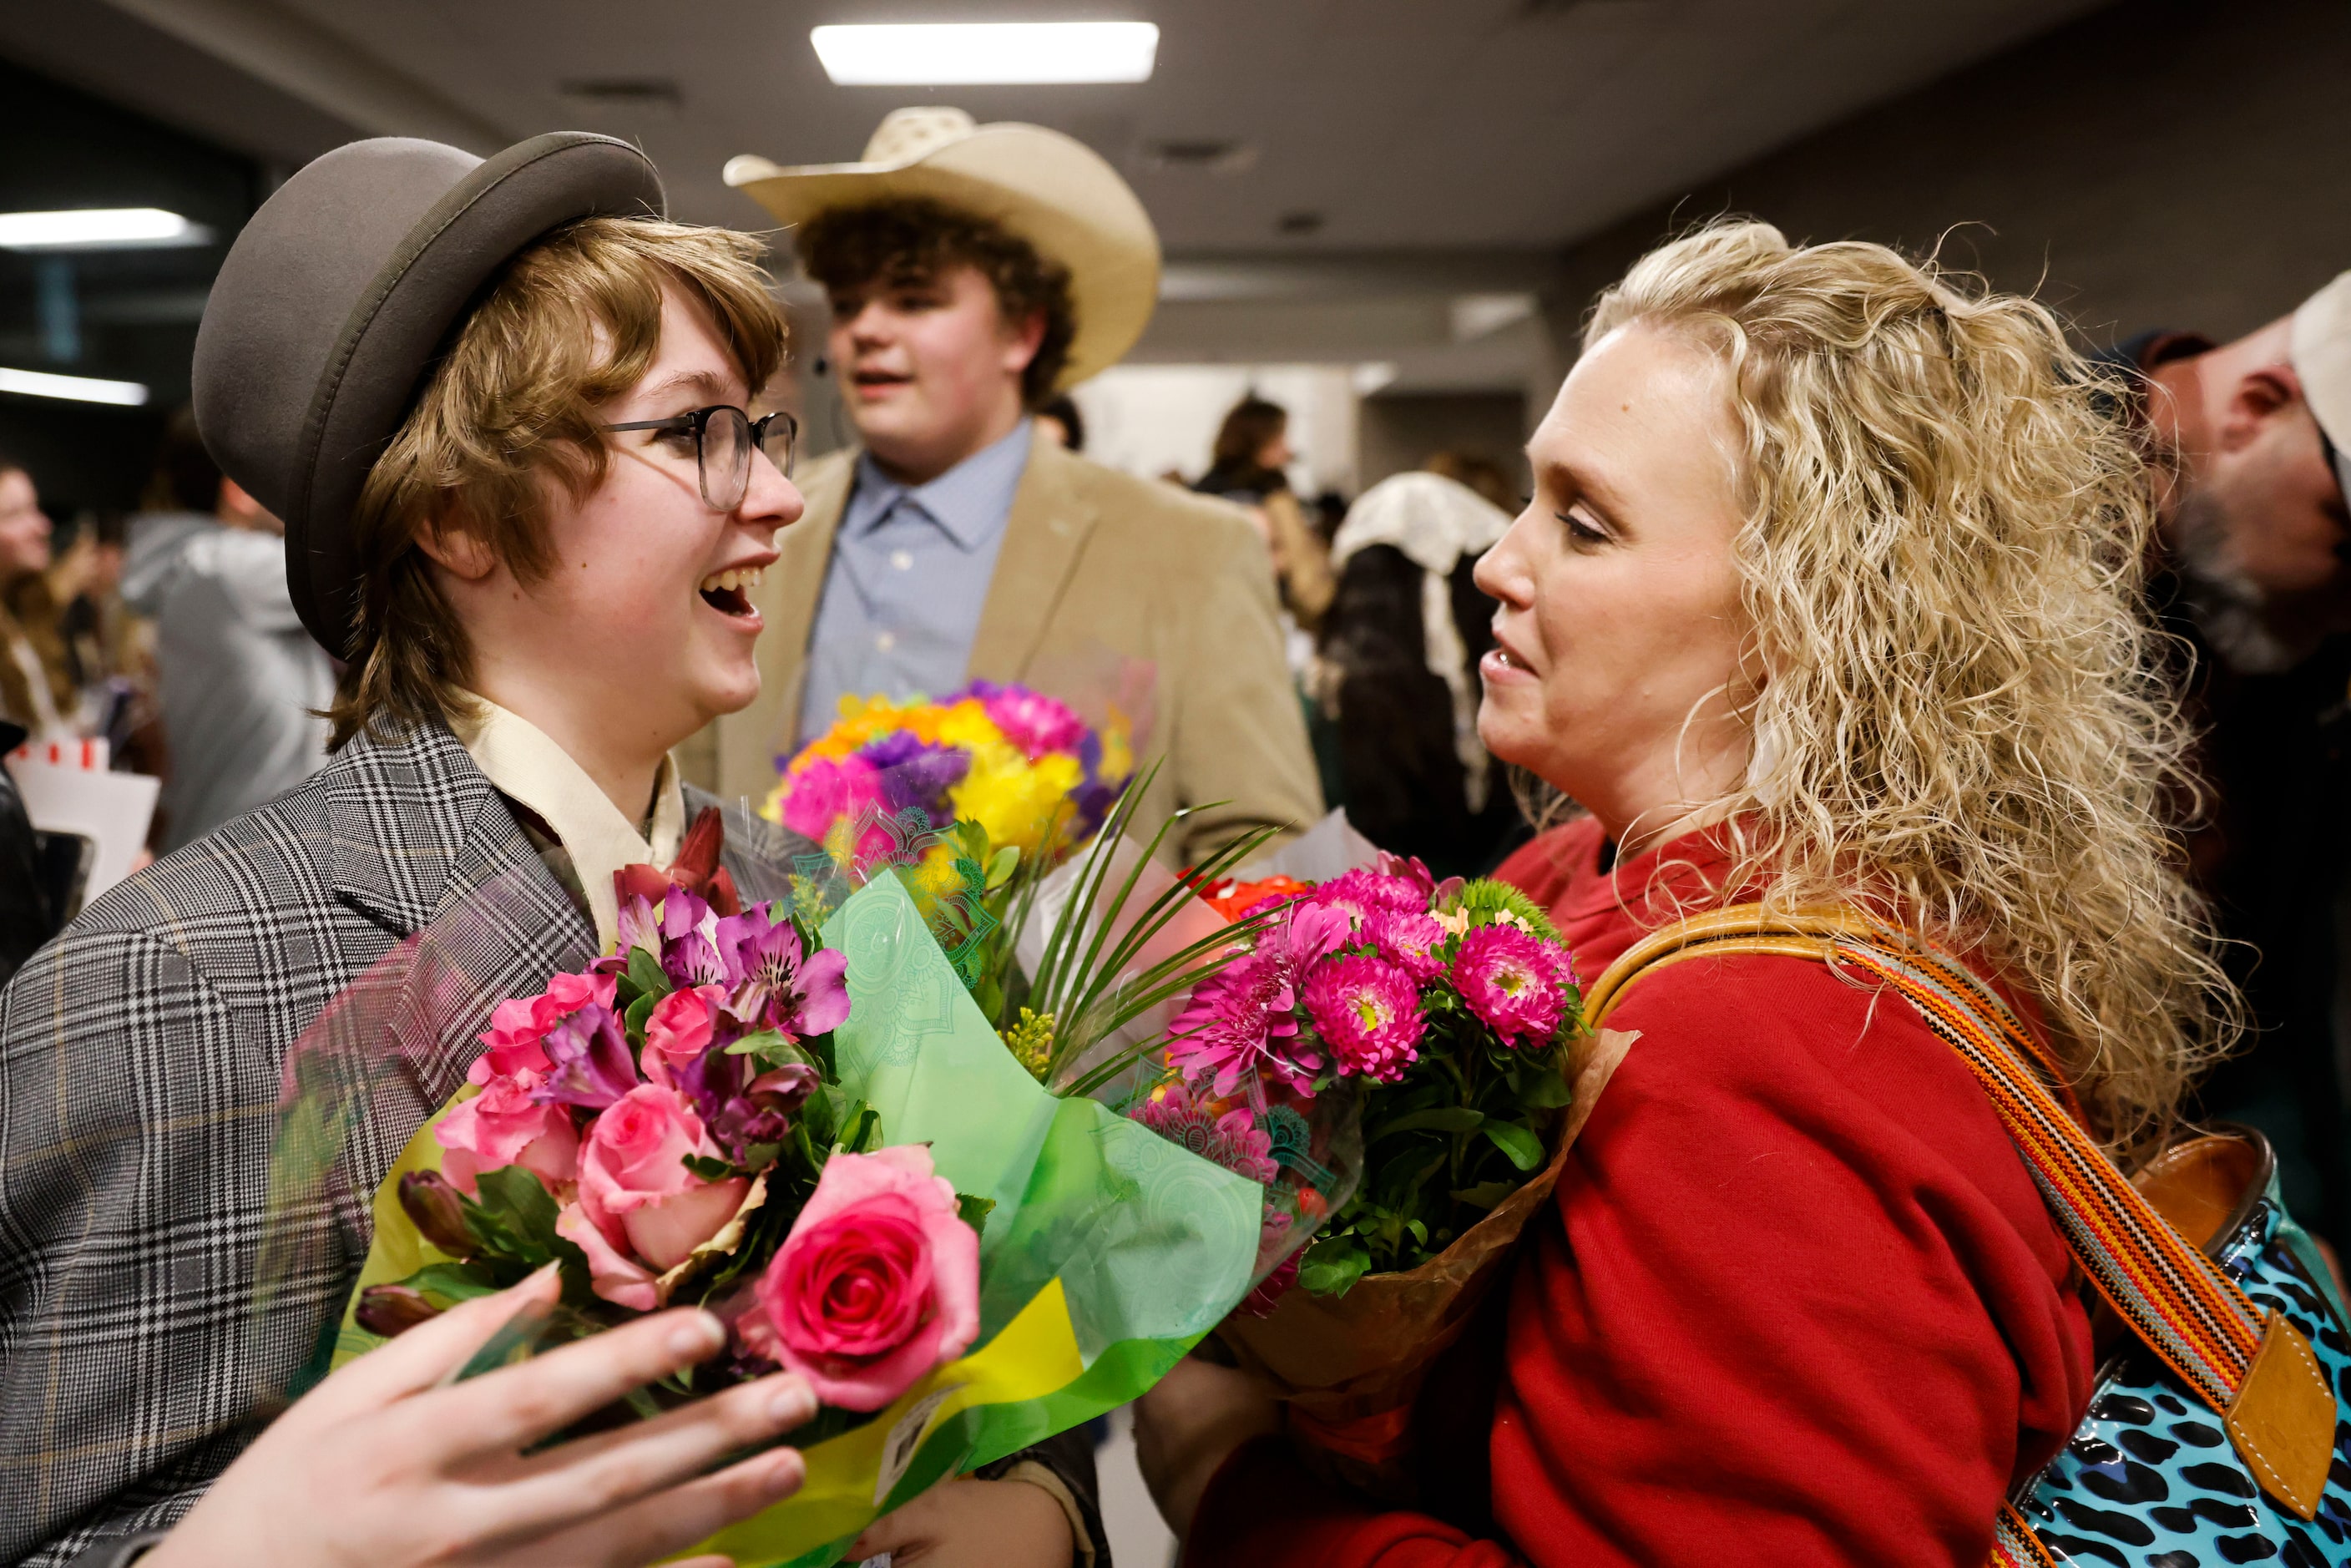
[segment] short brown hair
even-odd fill
[[[802,225],[797,246],[806,274],[831,293],[874,284],[924,284],[957,267],[971,266],[989,281],[1005,320],[1020,322],[1041,312],[1046,325],[1038,350],[1022,373],[1022,402],[1033,412],[1051,401],[1067,363],[1077,324],[1069,270],[994,220],[929,198],[903,198],[825,212]]]
[[[434,721],[448,722],[469,708],[470,647],[418,544],[425,530],[458,521],[526,584],[542,577],[552,562],[545,505],[549,479],[580,500],[602,482],[609,459],[596,410],[642,380],[659,350],[664,287],[675,287],[704,307],[755,398],[781,363],[787,344],[784,317],[768,293],[760,242],[735,231],[600,216],[556,229],[510,261],[459,329],[405,422],[370,471],[353,521],[361,574],[358,622],[329,716],[335,748],[362,730],[386,735]]]

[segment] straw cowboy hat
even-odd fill
[[[1076,334],[1058,388],[1069,387],[1114,364],[1133,347],[1151,318],[1157,296],[1161,253],[1155,232],[1140,201],[1106,160],[1079,141],[1056,131],[1014,121],[977,125],[967,112],[950,108],[908,108],[886,116],[857,163],[782,167],[751,154],[730,159],[724,176],[728,185],[743,189],[786,225],[797,225],[828,210],[910,197],[929,198],[991,218],[1071,272]]]

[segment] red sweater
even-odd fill
[[[1244,1447],[1211,1485],[1194,1524],[1187,1563],[1481,1568],[1525,1560],[1539,1564],[1982,1564],[1998,1506],[2011,1480],[2053,1456],[2085,1411],[2093,1372],[2087,1320],[2063,1242],[2016,1151],[1969,1070],[1898,996],[1865,990],[1802,958],[1744,956],[1676,964],[1637,983],[1607,1024],[1639,1035],[1572,1149],[1552,1207],[1531,1223],[1510,1291],[1489,1434],[1490,1497],[1427,1500],[1437,1513],[1380,1511],[1313,1481],[1278,1440]],[[1598,826],[1587,820],[1542,836],[1499,873],[1549,905],[1588,978],[1666,917],[1644,914],[1651,874],[1664,862],[1670,886],[1721,873],[1720,855],[1695,835],[1602,873]],[[1437,1517],[1490,1520],[1502,1540],[1481,1540]],[[1419,1414],[1423,1453],[1439,1451],[1425,1397]]]

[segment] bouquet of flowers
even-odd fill
[[[458,904],[336,1001],[290,1059],[260,1291],[265,1316],[335,1268],[315,1253],[337,1186],[373,1194],[367,1258],[329,1344],[337,1363],[458,1301],[557,1263],[564,1286],[556,1309],[519,1318],[473,1358],[467,1376],[668,1303],[701,1302],[732,1327],[729,1354],[598,1420],[635,1417],[781,1365],[808,1374],[826,1407],[790,1441],[808,1461],[799,1493],[704,1544],[750,1565],[822,1568],[875,1517],[926,1489],[1124,1404],[1150,1386],[1310,1235],[1266,1216],[1329,1211],[1352,1187],[1345,1125],[1312,1105],[1280,1132],[1231,1128],[1238,1155],[1195,1147],[1176,1124],[1128,1114],[1134,1096],[1110,1036],[1149,999],[1223,961],[1210,946],[1185,944],[1137,990],[1128,960],[1168,934],[1165,917],[1088,897],[1054,925],[1059,964],[1028,997],[1052,1007],[1093,1050],[1051,1089],[1016,1056],[920,911],[899,865],[881,864],[863,881],[735,862],[747,885],[790,889],[780,901],[746,903],[717,862],[716,818],[705,813],[677,868],[622,873],[619,950],[519,996],[496,955],[515,915],[492,887]],[[353,1148],[387,1118],[352,1113],[354,1100],[411,1091],[450,1060],[456,1020],[487,1016],[465,1087],[387,1161]],[[972,884],[1026,899],[1036,884],[1020,854],[965,822],[940,841]],[[956,904],[968,922],[986,913],[977,893]],[[886,1308],[847,1322],[841,1302]]]
[[[1321,1238],[1294,1262],[1296,1290],[1277,1275],[1257,1295],[1270,1311],[1236,1314],[1218,1333],[1238,1360],[1290,1404],[1291,1425],[1343,1479],[1395,1495],[1409,1480],[1395,1465],[1405,1414],[1432,1359],[1462,1333],[1520,1231],[1555,1183],[1568,1130],[1570,1050],[1582,1034],[1577,981],[1570,954],[1544,915],[1515,889],[1493,881],[1434,881],[1417,862],[1385,855],[1311,885],[1289,877],[1205,884],[1204,896],[1222,910],[1264,921],[1244,957],[1201,980],[1173,1023],[1169,1058],[1192,1092],[1224,1096],[1254,1077],[1317,1092],[1352,1085],[1360,1095],[1365,1165],[1356,1190],[1327,1217]]]
[[[923,831],[943,832],[966,821],[982,827],[989,841],[1042,862],[1056,861],[1097,831],[1134,769],[1131,728],[1114,705],[1110,724],[1096,731],[1063,703],[1021,685],[976,680],[942,701],[843,697],[841,717],[780,767],[780,776],[763,814],[822,846],[839,862],[864,867],[891,857],[906,835],[893,831],[909,810],[918,811]]]

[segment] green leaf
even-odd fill
[[[1006,845],[997,851],[987,863],[986,887],[991,892],[1002,887],[1008,883],[1019,863],[1020,856],[1017,846]]]
[[[1563,1107],[1572,1103],[1573,1091],[1562,1073],[1555,1071],[1540,1071],[1531,1075],[1520,1090],[1518,1097],[1520,1104],[1530,1109],[1551,1109]]]
[[[682,1157],[682,1163],[690,1174],[705,1181],[714,1183],[728,1179],[739,1174],[727,1161],[714,1157],[689,1154]]]
[[[640,994],[635,1000],[628,1004],[622,1015],[623,1027],[628,1038],[641,1047],[644,1040],[646,1024],[651,1013],[662,998],[649,994]]]
[[[1513,1124],[1497,1121],[1489,1123],[1483,1129],[1486,1134],[1520,1170],[1532,1171],[1542,1163],[1545,1152],[1542,1144],[1532,1133]]]
[[[997,1203],[992,1199],[957,1192],[958,1217],[977,1232],[984,1234],[986,1220]]]
[[[805,1053],[778,1031],[771,1029],[745,1035],[724,1048],[725,1053],[736,1055],[758,1055],[765,1061],[781,1048],[789,1048],[793,1059],[807,1060]]]
[[[1452,1198],[1479,1208],[1491,1209],[1515,1191],[1520,1183],[1497,1180],[1479,1183],[1468,1187],[1455,1190],[1449,1194]]]
[[[477,1197],[464,1206],[468,1224],[486,1250],[536,1265],[552,1259],[559,1240],[554,1230],[559,1208],[534,1174],[517,1165],[485,1172],[476,1178]]]
[[[494,1293],[502,1287],[482,1270],[467,1264],[444,1262],[427,1266],[397,1283],[455,1303]]]
[[[1434,1130],[1448,1133],[1466,1133],[1477,1131],[1487,1121],[1484,1113],[1472,1108],[1460,1106],[1447,1106],[1409,1113],[1375,1128],[1365,1141],[1375,1142],[1395,1134],[1411,1131]]]
[[[658,999],[668,995],[673,988],[668,977],[653,953],[643,947],[632,949],[627,968],[627,977],[642,994]]]
[[[1302,1287],[1318,1295],[1343,1296],[1371,1268],[1370,1255],[1358,1239],[1350,1235],[1323,1238],[1310,1247],[1301,1259],[1298,1278]]]

